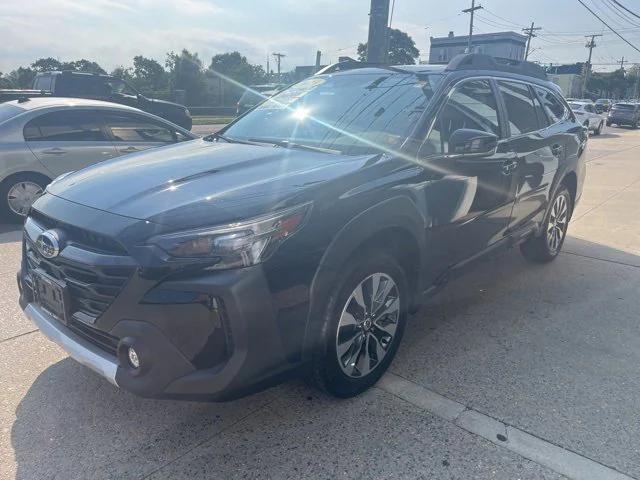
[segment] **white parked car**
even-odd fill
[[[102,161],[147,149],[194,139],[196,135],[155,115],[124,105],[94,100],[57,97],[42,97],[12,101],[0,104],[0,220],[21,220],[27,214],[30,207],[52,179],[64,173],[77,170]]]
[[[569,105],[576,117],[583,125],[587,126],[589,130],[593,132],[594,135],[599,135],[602,131],[605,121],[605,116],[598,113],[593,102],[571,101],[570,100]]]

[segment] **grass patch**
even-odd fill
[[[236,117],[230,116],[192,116],[193,125],[198,125],[219,124],[226,124],[232,121]]]

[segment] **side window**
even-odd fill
[[[498,88],[504,100],[509,122],[510,130],[512,136],[528,133],[539,129],[538,122],[534,105],[529,88],[526,84],[499,80],[498,82]]]
[[[113,113],[105,115],[105,123],[116,142],[131,143],[143,142],[146,143],[172,143],[176,141],[175,134],[172,130],[162,125],[141,116],[128,114],[118,114]]]
[[[440,111],[428,136],[421,149],[421,154],[426,155],[448,153],[448,141],[451,134],[456,130],[463,128],[481,130],[500,136],[500,127],[498,119],[498,111],[496,99],[488,80],[469,80],[455,86],[446,103]]]
[[[587,104],[585,107],[585,109],[587,112],[594,113],[594,109],[592,105]]]
[[[565,117],[566,111],[565,107],[561,101],[550,91],[539,87],[535,87],[535,90],[542,103],[544,109],[553,124],[560,121]]]
[[[44,114],[28,122],[24,128],[23,134],[26,141],[50,141],[78,142],[85,141],[89,142],[108,141],[101,128],[100,116],[98,112],[94,111],[78,111],[65,110],[61,111]]]
[[[533,100],[537,118],[538,118],[538,123],[540,128],[546,128],[550,123],[546,113],[542,104],[535,93],[531,90],[533,94]]]

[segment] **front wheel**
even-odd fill
[[[569,221],[571,217],[573,206],[571,196],[567,188],[562,186],[553,198],[543,224],[544,228],[539,234],[530,238],[520,246],[521,251],[524,257],[531,261],[539,263],[546,263],[555,259],[559,253],[561,249],[565,239]]]
[[[603,122],[601,121],[598,126],[596,130],[594,132],[594,136],[600,135],[602,131],[603,127]]]
[[[330,294],[325,313],[321,346],[313,360],[313,382],[321,389],[337,397],[345,398],[357,395],[375,384],[386,370],[394,357],[404,331],[408,301],[408,290],[406,277],[402,269],[393,257],[374,250],[349,262],[343,271],[343,281],[338,283]]]
[[[28,213],[31,206],[38,197],[42,195],[46,186],[49,182],[47,178],[36,174],[25,173],[15,175],[4,180],[0,187],[0,198],[2,202],[0,209],[3,218],[13,222],[22,222]]]

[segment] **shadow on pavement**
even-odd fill
[[[19,479],[52,478],[125,478],[141,476],[215,437],[217,441],[208,453],[197,458],[203,470],[214,468],[213,462],[236,462],[235,455],[241,455],[250,465],[238,464],[235,474],[242,477],[243,468],[255,468],[262,447],[277,450],[282,457],[300,447],[300,438],[279,431],[280,421],[265,419],[264,427],[240,434],[224,430],[283,396],[292,397],[291,404],[281,412],[283,422],[290,423],[289,411],[301,425],[308,442],[326,446],[326,428],[340,428],[339,404],[363,411],[358,405],[375,403],[378,394],[368,393],[356,400],[338,401],[319,395],[319,401],[325,410],[336,409],[336,416],[323,419],[324,425],[314,417],[314,404],[308,403],[310,391],[295,382],[233,402],[215,404],[146,400],[117,389],[73,360],[66,358],[42,371],[18,405],[11,435]],[[600,275],[596,266],[580,271],[581,259],[575,255],[584,255],[636,265],[640,265],[639,257],[604,246],[570,237],[567,247],[571,254],[564,254],[551,265],[530,265],[514,251],[484,261],[470,274],[453,282],[427,303],[419,313],[412,317],[398,356],[391,369],[411,378],[423,374],[440,392],[466,404],[500,404],[500,396],[527,380],[491,374],[518,360],[504,355],[521,344],[545,345],[545,335],[558,336],[558,330],[530,328],[528,324],[542,316],[541,309],[552,313],[554,308],[568,308],[568,300],[541,279],[557,278],[570,285],[573,292],[590,292],[594,289],[593,275]],[[472,371],[489,382],[481,398],[457,397],[464,389],[457,386]],[[546,394],[544,387],[554,383],[554,378],[540,379],[539,372],[528,371],[537,391],[521,390],[525,406]],[[367,461],[342,447],[338,458],[317,458],[324,462]],[[640,433],[636,427],[627,429],[626,447],[640,444]],[[550,370],[567,368],[566,360],[542,349],[540,355],[550,354],[546,362],[558,362]],[[374,423],[373,442],[384,442],[384,422]],[[620,292],[604,296],[616,304]],[[616,414],[628,418],[625,404]],[[568,421],[560,416],[544,419],[554,422]],[[562,270],[569,260],[575,264],[572,270]],[[272,465],[268,461],[262,467],[264,476]],[[557,409],[574,408],[558,401]],[[259,445],[275,438],[277,445]],[[310,473],[301,465],[300,477]],[[418,435],[429,437],[432,432],[424,431]],[[285,461],[293,465],[296,458],[290,457]],[[584,365],[587,375],[592,366]],[[274,465],[285,460],[274,458]],[[439,365],[444,371],[433,373]],[[286,432],[296,430],[288,424]],[[574,401],[568,392],[566,401]],[[635,399],[630,407],[635,411]],[[594,357],[596,363],[605,361]]]

